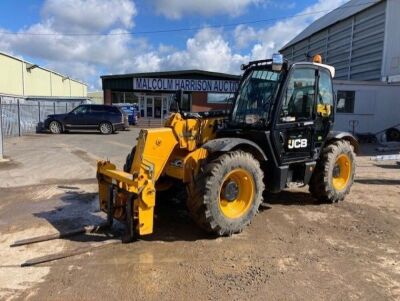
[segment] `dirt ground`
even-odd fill
[[[14,240],[75,228],[84,224],[98,223],[104,220],[104,215],[97,210],[95,167],[96,159],[107,157],[121,165],[135,140],[137,130],[102,137],[96,134],[38,135],[7,139],[5,149],[12,161],[0,165],[0,300],[24,299],[35,300],[303,300],[400,300],[400,166],[393,161],[383,162],[369,161],[374,146],[365,145],[357,161],[356,180],[351,193],[345,201],[334,205],[319,205],[309,195],[306,188],[291,189],[276,195],[267,195],[261,210],[252,223],[243,233],[230,237],[216,238],[203,233],[190,219],[183,205],[173,201],[157,204],[154,234],[131,244],[116,243],[103,245],[116,240],[104,235],[86,235],[14,248],[8,247]],[[89,246],[100,246],[83,254],[33,267],[19,267],[25,260],[44,255]]]

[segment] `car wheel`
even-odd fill
[[[49,129],[52,134],[60,134],[62,132],[62,128],[60,123],[56,121],[52,121],[49,125]]]
[[[113,129],[112,125],[108,122],[102,122],[99,127],[99,129],[101,133],[106,135],[109,134],[113,133]]]
[[[400,141],[400,131],[398,129],[394,128],[391,128],[386,131],[387,141]]]

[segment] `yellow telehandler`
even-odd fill
[[[349,133],[332,131],[335,112],[335,97],[332,85],[335,69],[322,63],[319,55],[311,62],[290,64],[278,54],[271,59],[254,61],[242,66],[243,74],[229,114],[221,112],[206,112],[198,113],[182,112],[179,107],[179,96],[177,100],[177,110],[167,119],[163,128],[141,129],[136,146],[128,156],[123,170],[117,169],[116,165],[108,161],[99,161],[97,167],[97,177],[99,185],[99,200],[101,210],[107,213],[109,225],[116,219],[126,224],[127,230],[126,240],[130,241],[138,235],[147,235],[153,232],[154,209],[158,195],[163,192],[176,189],[177,183],[186,187],[188,209],[195,222],[205,230],[220,235],[230,235],[241,231],[251,222],[263,200],[264,189],[276,193],[294,183],[308,184],[311,194],[321,202],[336,202],[342,200],[350,192],[355,172],[355,153],[358,148],[357,140]]]

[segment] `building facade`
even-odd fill
[[[303,61],[316,54],[322,54],[323,62],[334,66],[336,70],[336,80],[374,80],[390,82],[400,82],[400,0],[352,0],[317,20],[282,48],[280,52],[291,62]]]
[[[400,83],[389,83],[378,81],[358,81],[334,80],[334,87],[337,97],[337,104],[335,122],[335,130],[347,131],[362,134],[371,134],[376,135],[381,134],[387,129],[400,126]]]
[[[103,91],[95,91],[91,92],[89,92],[87,93],[88,99],[92,102],[90,103],[99,104],[104,104],[104,95]]]
[[[169,111],[170,104],[177,91],[182,90],[184,95],[182,106],[182,110],[195,112],[213,110],[224,110],[229,109],[228,101],[238,87],[240,77],[235,75],[197,70],[184,70],[182,71],[152,72],[148,73],[139,73],[120,75],[110,75],[102,76],[102,82],[105,104],[120,103],[136,103],[139,107],[140,116],[146,118],[162,119]]]
[[[87,85],[79,81],[72,79],[69,77],[17,58],[4,53],[0,53],[0,94],[3,95],[28,99],[87,99]]]
[[[335,129],[340,130],[352,131],[356,134],[376,134],[391,130],[400,131],[400,106],[400,29],[400,0],[352,0],[317,20],[283,47],[280,51],[290,63],[307,60],[317,54],[321,54],[324,63],[334,66],[336,71],[334,83],[337,99],[337,109]]]

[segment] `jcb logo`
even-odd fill
[[[307,139],[292,139],[288,141],[288,147],[289,149],[300,148],[306,148],[307,146]]]

